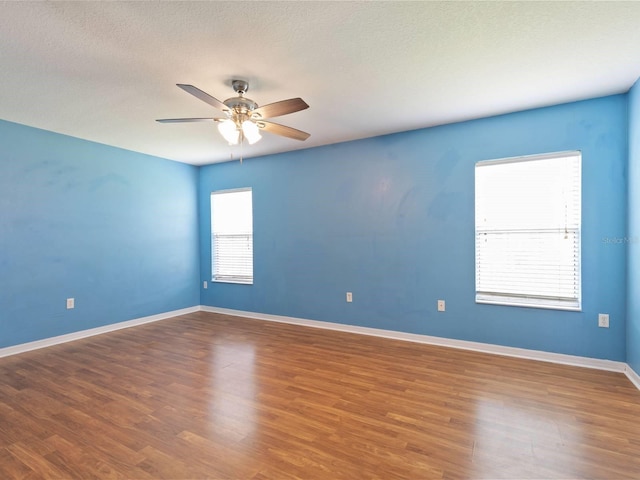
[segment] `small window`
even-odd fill
[[[253,233],[252,210],[252,191],[249,187],[241,189],[212,192],[211,197],[212,264],[212,281],[247,284],[253,284]]]
[[[476,302],[575,310],[581,309],[581,153],[575,151],[544,155],[478,162],[475,169]]]

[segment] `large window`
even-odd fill
[[[253,232],[252,209],[252,190],[248,188],[241,189],[220,191],[211,193],[212,266],[212,280],[222,282],[253,284]]]
[[[476,235],[476,302],[577,310],[581,308],[580,230],[581,226],[581,154],[577,151],[552,154],[478,162],[475,169]]]

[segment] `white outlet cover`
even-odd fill
[[[602,328],[609,328],[609,315],[607,314],[599,314],[598,317],[598,326]]]

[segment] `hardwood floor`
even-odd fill
[[[640,478],[640,392],[621,374],[322,330],[200,312],[0,359],[0,479],[69,478],[358,479],[523,478]]]

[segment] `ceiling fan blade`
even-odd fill
[[[186,118],[164,119],[158,119],[155,121],[162,123],[175,123],[196,122],[202,122],[213,121],[213,122],[225,120],[221,118],[214,118],[208,117],[210,118]]]
[[[203,101],[208,104],[222,111],[229,111],[228,107],[222,102],[203,91],[192,85],[184,84],[177,84],[177,86],[187,92]]]
[[[279,135],[298,140],[303,141],[307,139],[310,135],[310,134],[294,128],[271,122],[261,120],[256,122],[261,129],[270,133]]]
[[[284,100],[265,105],[252,111],[252,115],[256,115],[262,118],[270,118],[284,115],[303,110],[310,107],[300,98],[291,98],[293,99]]]

